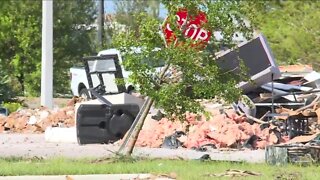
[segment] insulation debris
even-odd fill
[[[170,149],[178,148],[178,145],[190,149],[198,149],[204,146],[210,145],[215,148],[248,148],[247,144],[249,143],[251,149],[264,148],[268,145],[272,145],[288,141],[288,137],[282,137],[276,126],[270,126],[266,128],[261,128],[260,124],[255,123],[253,124],[248,123],[246,117],[238,115],[234,110],[230,109],[225,111],[225,113],[212,116],[208,121],[205,116],[197,116],[196,114],[186,113],[186,120],[183,122],[177,120],[173,121],[163,118],[159,121],[152,120],[150,117],[146,120],[145,126],[140,133],[136,145],[143,147],[151,147],[155,148],[159,147],[163,147],[163,143],[165,143],[167,148],[172,148]],[[251,142],[247,141],[251,138]],[[257,138],[252,138],[254,136]]]

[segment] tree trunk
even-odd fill
[[[146,118],[152,105],[154,101],[154,100],[149,97],[148,96],[146,100],[145,104],[146,103],[145,107],[141,113],[141,115],[137,121],[136,127],[133,127],[132,135],[131,135],[128,133],[125,138],[125,140],[124,142],[128,141],[129,143],[128,147],[124,147],[125,151],[124,155],[130,156],[132,153],[134,148],[140,132],[142,128]],[[160,81],[158,82],[161,86],[161,82],[170,65],[166,65],[161,72],[159,76]],[[119,151],[121,151],[122,148],[121,147]],[[123,145],[125,145],[124,143]]]
[[[22,73],[20,73],[19,76],[16,76],[21,86],[21,90],[24,94],[25,87],[24,80],[24,74]]]
[[[125,155],[130,156],[132,154],[134,147],[139,135],[144,123],[147,116],[152,105],[154,101],[150,98],[148,97],[146,101],[146,106],[142,113],[142,114],[138,120],[138,123],[136,127],[133,132],[131,139],[131,141],[129,141],[129,143],[127,151],[126,150]]]

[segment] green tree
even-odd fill
[[[4,74],[4,71],[0,71],[0,105],[4,102],[6,102],[12,100],[15,96],[16,95],[12,88],[10,86],[10,80],[8,76]],[[0,64],[0,69],[2,69],[1,65]]]
[[[251,29],[247,27],[242,16],[243,12],[241,4],[237,1],[209,0],[208,1],[198,0],[190,1],[178,0],[180,1],[163,0],[162,2],[168,10],[169,14],[168,21],[178,40],[178,44],[170,43],[167,48],[159,32],[159,26],[162,22],[146,14],[137,15],[137,22],[138,27],[136,31],[130,30],[128,32],[118,34],[114,39],[114,45],[120,49],[124,55],[124,67],[131,71],[130,81],[138,86],[141,93],[148,96],[147,105],[147,109],[142,114],[138,127],[132,136],[133,140],[133,144],[125,154],[131,154],[134,144],[144,120],[150,107],[153,102],[158,106],[164,109],[168,115],[175,115],[184,120],[183,116],[186,111],[197,113],[204,112],[204,110],[196,99],[206,99],[219,98],[229,102],[236,100],[241,95],[241,91],[235,85],[243,78],[242,74],[235,75],[230,72],[226,72],[217,65],[215,53],[219,52],[221,46],[232,48],[236,44],[231,40],[235,33],[242,33],[245,37],[250,38],[251,34]],[[201,10],[206,12],[208,22],[204,28],[211,31],[220,31],[223,36],[223,40],[219,42],[212,37],[208,44],[209,48],[203,49],[198,46],[198,44],[182,35],[186,26],[181,26],[182,32],[176,24],[176,12],[182,8],[188,9],[188,14],[187,19],[190,20]],[[154,66],[162,62],[163,60],[168,68],[167,73],[159,73],[155,71]],[[140,47],[142,52],[136,53],[131,47]],[[155,52],[156,48],[162,49]]]
[[[86,55],[91,55],[95,52],[96,42],[95,29],[90,27],[92,26],[95,20],[96,10],[96,6],[95,1],[85,0],[67,0],[69,1],[61,0],[54,0],[54,30],[54,42],[53,46],[54,50],[54,82],[55,92],[60,93],[66,93],[70,91],[69,80],[69,68],[76,64],[81,63],[81,58]]]
[[[10,76],[12,81],[14,86],[20,87],[20,94],[33,95],[39,95],[40,91],[41,61],[41,41],[42,1],[32,1],[26,0],[16,1],[13,0],[1,2],[0,13],[0,56],[2,67],[6,67],[3,71]],[[82,56],[93,52],[94,43],[91,39],[90,34],[92,30],[87,29],[94,21],[95,10],[95,5],[94,1],[90,1],[74,0],[70,1],[54,0],[54,46],[54,63],[54,92],[59,93],[69,93],[68,69],[75,63],[80,61]]]
[[[320,1],[286,1],[274,0],[272,1],[243,1],[243,3],[247,5],[248,12],[247,14],[255,28],[266,36],[276,58],[280,64],[290,64],[301,63],[312,64],[316,68],[320,68],[320,49],[319,45],[320,39],[320,35],[319,31],[320,27],[319,21],[320,21]]]
[[[141,13],[146,13],[154,18],[159,19],[160,19],[159,15],[160,11],[160,0],[114,0],[113,2],[115,5],[115,14],[110,16],[111,15],[107,15],[106,22],[107,26],[104,28],[106,29],[107,45],[110,46],[112,41],[112,37],[117,33],[120,31],[125,31],[130,29],[130,30],[138,33],[139,31],[137,30],[138,26],[137,21],[138,23],[138,20],[137,15]]]
[[[159,18],[160,12],[160,0],[150,0],[152,1],[147,1],[148,5],[149,6],[151,15],[155,18]]]
[[[115,19],[118,23],[123,24],[134,30],[137,30],[137,25],[138,27],[137,21],[137,17],[134,16],[140,13],[147,13],[153,17],[154,18],[159,18],[160,5],[160,1],[158,0],[129,0],[131,1],[124,0],[120,0],[118,1],[114,1],[116,6],[116,8]]]
[[[41,36],[40,32],[41,12],[37,9],[41,9],[41,4],[30,1],[20,1],[19,3],[16,1],[3,1],[0,10],[0,57],[3,69],[1,69],[6,75],[10,75],[10,80],[15,82],[18,81],[18,87],[23,93],[27,84],[33,84],[38,81],[37,74],[40,70],[40,64],[36,61],[40,60]],[[13,86],[17,86],[13,84]]]

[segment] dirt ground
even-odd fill
[[[37,108],[41,106],[41,98],[39,97],[19,97],[19,100],[23,101],[24,105],[29,108]],[[60,108],[65,107],[67,103],[71,98],[54,98],[53,101],[53,105],[54,107],[58,107]]]

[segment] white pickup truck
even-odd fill
[[[70,68],[71,84],[71,90],[74,96],[79,96],[87,99],[91,96],[90,95],[88,91],[89,85],[87,77],[86,72],[83,66],[81,67],[74,67]],[[118,90],[117,85],[115,81],[115,75],[106,73],[107,74],[103,74],[103,78],[105,85],[105,89],[106,93],[117,93]],[[122,64],[122,59],[119,51],[115,49],[109,49],[107,50],[99,51],[98,56],[107,55],[117,55],[119,60],[120,64]],[[97,76],[90,76],[92,77],[93,87],[95,87],[99,84],[99,80]],[[109,61],[107,65],[109,70],[113,70],[115,69],[115,65],[113,61]],[[121,65],[122,72],[124,79],[128,78],[129,74],[128,70],[127,72]],[[129,93],[134,89],[132,85],[126,84],[127,92],[128,93]]]

